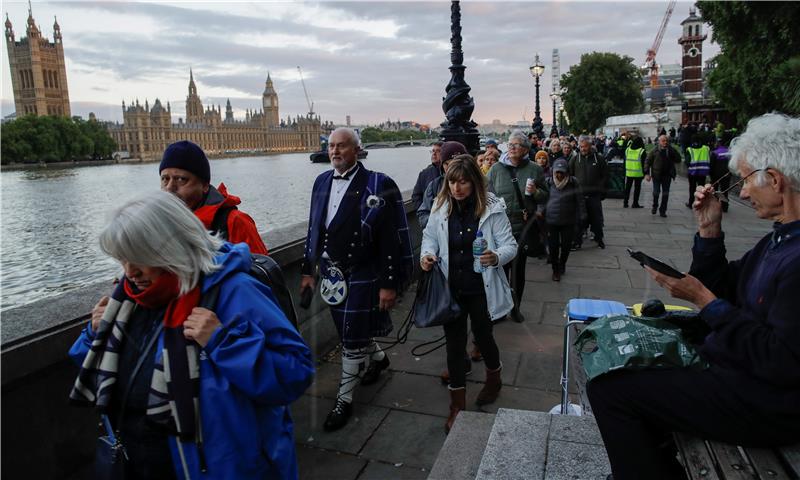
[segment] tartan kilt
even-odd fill
[[[336,306],[330,306],[331,315],[344,348],[351,349],[363,348],[371,344],[373,338],[387,336],[394,328],[388,311],[380,311],[379,306],[379,291],[378,278],[375,266],[370,264],[353,266],[345,275],[348,290],[348,294],[343,303]],[[327,262],[323,258],[320,269],[325,270]]]

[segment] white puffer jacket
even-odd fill
[[[511,226],[505,212],[505,202],[491,193],[487,193],[487,208],[479,220],[479,228],[487,242],[489,250],[497,254],[499,261],[497,266],[486,268],[482,274],[489,312],[492,320],[496,320],[508,314],[513,307],[513,300],[510,286],[503,270],[502,266],[512,261],[517,254],[517,243],[512,234]],[[420,258],[429,255],[434,255],[439,259],[442,271],[447,278],[449,271],[449,234],[447,213],[449,204],[445,202],[441,207],[432,211],[426,227],[423,232]]]

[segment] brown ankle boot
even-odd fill
[[[480,406],[493,403],[497,398],[502,385],[501,376],[502,365],[495,370],[486,370],[486,379],[484,387],[479,393],[476,400],[476,405]]]
[[[445,432],[449,434],[459,412],[466,409],[466,391],[465,387],[462,387],[454,389],[448,387],[450,396],[450,413],[445,425]]]

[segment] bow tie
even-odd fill
[[[354,170],[349,171],[342,175],[334,175],[333,178],[335,180],[347,180],[355,173],[357,169],[352,169]]]

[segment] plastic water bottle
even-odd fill
[[[474,256],[473,268],[474,272],[479,273],[485,272],[485,268],[480,262],[479,257],[483,254],[486,249],[488,245],[486,240],[483,236],[482,231],[478,230],[476,234],[475,240],[473,241],[472,248],[473,258]]]

